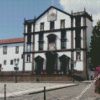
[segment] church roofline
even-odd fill
[[[92,17],[88,12],[84,11],[79,11],[81,12],[76,12],[72,13],[73,17],[82,16],[86,16],[89,20],[93,21]]]
[[[72,15],[56,7],[52,6],[51,6],[41,14],[40,13],[40,17],[39,15],[36,19],[37,20],[47,12],[52,8],[53,8],[67,15],[71,16]]]
[[[65,14],[70,16],[71,18],[72,15],[56,7],[52,6],[51,6],[41,14],[36,18],[28,20],[25,20],[24,24],[27,23],[34,23],[40,18],[47,12],[52,8],[53,8]]]
[[[64,11],[56,7],[52,6],[51,6],[41,14],[36,18],[36,17],[33,19],[26,20],[25,19],[24,24],[29,23],[27,24],[34,23],[40,18],[47,12],[52,8],[53,8],[65,14],[70,16],[71,17],[82,16],[86,16],[89,20],[93,21],[92,17],[89,13],[88,15],[88,11],[87,13],[84,9],[84,11],[76,12],[71,13],[71,14]]]

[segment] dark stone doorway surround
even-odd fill
[[[57,67],[58,69],[58,58],[60,62],[60,72],[62,72],[62,74],[66,75],[67,73],[68,75],[71,69],[69,68],[69,64],[70,58],[68,56],[64,55],[63,55],[59,57],[58,56],[57,52],[52,51],[48,51],[45,53],[46,59],[46,64],[45,62],[46,69],[45,70],[46,74],[50,75],[54,74],[58,71]],[[44,58],[40,57],[42,56],[37,56],[35,59],[35,71],[36,75],[41,75],[41,74],[43,71]]]
[[[42,56],[37,56],[35,59],[35,64],[36,62],[35,67],[36,65],[35,71],[37,75],[40,75],[43,70],[43,66],[44,58],[40,57]]]
[[[57,64],[58,54],[57,53],[52,51],[47,51],[49,52],[46,52],[45,56],[46,54],[46,70],[47,74],[54,74],[54,73],[57,69]]]
[[[59,57],[60,61],[60,63],[61,73],[62,71],[64,75],[69,73],[69,62],[70,58],[68,56],[64,55],[63,55]]]

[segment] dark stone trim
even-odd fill
[[[83,11],[84,12],[75,12],[77,13],[73,14],[73,17],[77,17],[78,16],[82,17],[86,17],[91,21],[93,21],[92,16],[90,16],[87,12]],[[81,13],[81,14],[80,15],[80,13]]]
[[[86,11],[84,15],[86,17],[91,21],[93,21],[92,16],[90,16]]]
[[[41,14],[36,18],[28,20],[26,20],[25,19],[24,24],[34,23],[46,13],[52,8],[53,8],[67,15],[71,17],[72,15],[60,9],[53,6],[51,6]]]
[[[53,6],[51,6],[46,10],[41,14],[41,15],[36,18],[36,21],[40,18],[47,12],[52,8],[53,8],[67,15],[71,16],[72,15],[60,9]]]
[[[23,73],[25,70],[25,56],[23,52]],[[25,42],[24,43],[23,46],[23,50],[25,53]],[[24,34],[24,42],[25,41],[25,35]]]
[[[38,43],[44,43],[44,40],[39,40]]]
[[[67,40],[68,39],[61,38],[60,41],[62,42],[66,42]]]
[[[83,54],[83,60],[84,58],[83,62],[85,62],[83,64],[84,68],[83,75],[86,80],[88,76],[87,67],[87,59],[86,55],[87,51],[87,39],[86,35],[87,31],[87,27],[86,29],[83,29],[83,36],[84,38],[83,47],[86,48],[86,52],[85,50]],[[83,23],[85,27],[86,24],[86,16],[82,17],[84,18],[84,22]]]
[[[29,24],[28,25],[30,24],[34,24],[35,23],[35,19],[28,19],[30,20],[25,20],[24,22],[24,26],[25,25]]]
[[[73,30],[80,29],[84,29],[88,26],[82,26],[78,27],[74,27],[68,28],[63,29],[67,31],[68,30],[72,31]],[[44,34],[46,33],[53,32],[58,32],[63,30],[61,29],[54,29],[52,30],[46,30],[42,31]],[[36,31],[38,32],[27,33],[23,33],[24,35],[33,34],[39,34],[41,31]]]
[[[74,74],[73,71],[74,73],[74,63],[73,65],[74,57],[74,53],[75,52],[71,51],[71,73]],[[73,50],[74,46],[74,39],[73,34],[73,30],[71,30],[71,47]],[[75,18],[71,17],[71,28],[73,28],[73,19]],[[72,14],[73,16],[73,11]]]
[[[34,57],[34,54],[32,54],[32,74],[34,74],[34,59],[33,61]],[[35,38],[34,34],[32,35],[33,41],[33,52],[35,47],[35,45],[34,47],[35,43]],[[32,31],[35,31],[35,23],[34,26],[34,30]]]
[[[60,9],[53,6],[51,6],[41,14],[36,18],[28,20],[24,20],[24,26],[26,24],[30,24],[34,23],[46,13],[52,8],[53,8],[71,17],[75,17],[80,16],[80,17],[84,16],[88,18],[89,20],[93,21],[92,16],[85,11],[80,12],[76,12],[72,14],[70,14]]]
[[[63,49],[61,50],[53,50],[55,51],[52,50],[50,51],[57,52],[62,52],[69,51],[73,52],[78,50],[76,49]],[[44,51],[40,51],[28,52],[24,52],[24,54],[31,53],[44,53],[48,51],[49,51],[51,50],[46,50]],[[86,49],[82,48],[80,50],[86,51]]]

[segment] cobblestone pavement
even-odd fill
[[[81,83],[77,86],[69,87],[61,89],[50,91],[46,92],[46,100],[76,100],[75,97],[77,97],[82,91],[83,89],[84,91],[85,87],[90,83]],[[7,100],[45,100],[43,98],[44,94],[42,93],[37,93],[39,94],[34,94],[24,95],[17,97],[7,98]],[[94,88],[92,84],[91,88],[78,100],[100,100],[100,96],[94,93]],[[5,99],[0,99],[0,100],[4,100]]]

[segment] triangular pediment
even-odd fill
[[[51,20],[49,19],[51,16],[55,16],[55,18],[52,20],[56,20],[56,16],[57,11],[61,11],[60,12],[65,14],[69,16],[70,16],[72,15],[60,9],[53,6],[51,6],[41,14],[39,14],[41,15],[36,18],[36,21],[40,19],[40,18],[46,14],[48,14],[48,18],[47,18],[49,22]]]
[[[25,20],[25,23],[35,23],[36,22],[41,18],[46,15],[50,14],[50,15],[47,19],[49,22],[52,17],[51,18],[49,17],[54,15],[56,17],[52,19],[55,20],[57,15],[56,16],[56,12],[58,12],[58,11],[62,13],[63,14],[67,15],[67,16],[71,17],[72,15],[60,9],[53,6],[51,6],[47,9],[36,18],[36,17],[33,19],[29,20]]]

